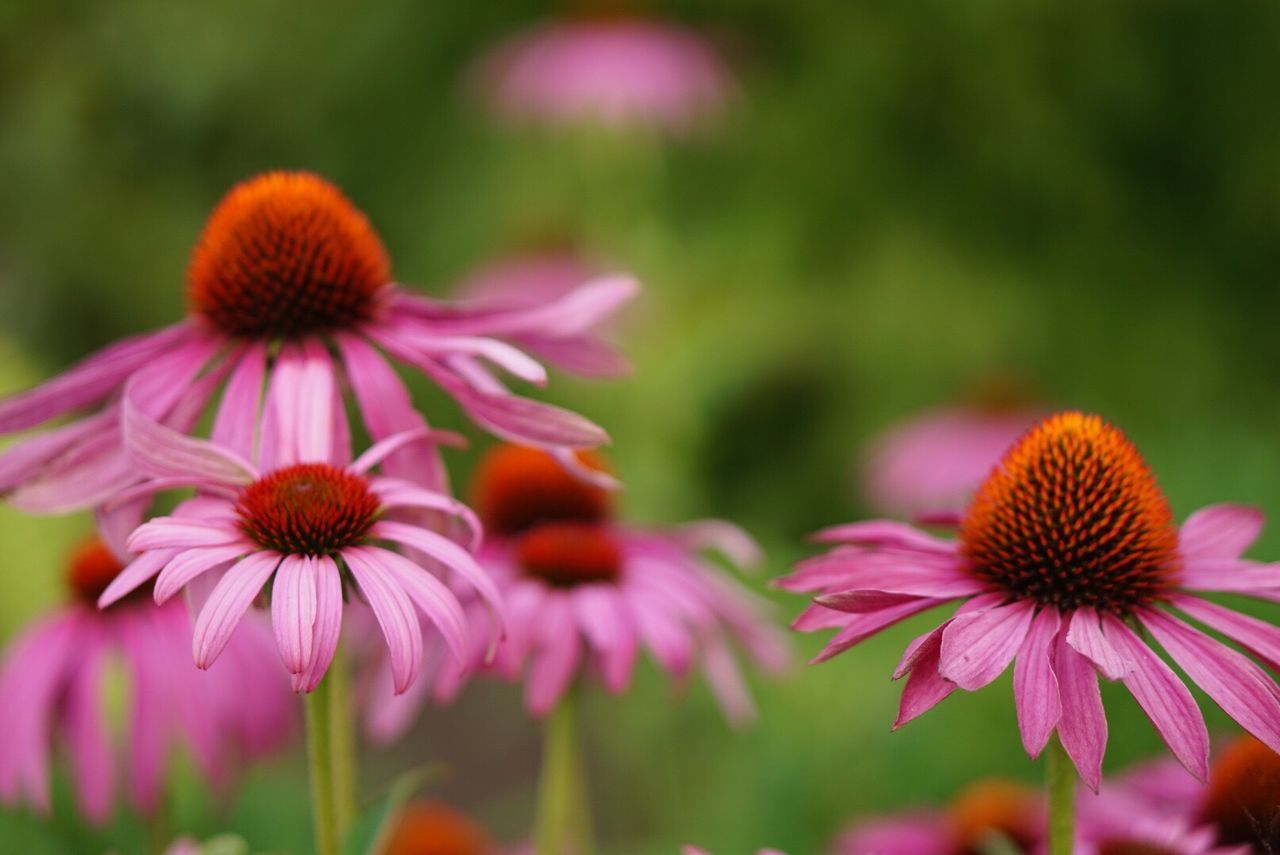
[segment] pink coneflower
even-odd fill
[[[486,540],[478,556],[510,603],[509,640],[498,652],[495,668],[512,678],[525,675],[527,709],[536,716],[549,712],[581,673],[598,675],[607,690],[620,694],[628,687],[637,654],[644,647],[670,676],[684,677],[698,661],[730,720],[750,719],[754,710],[731,652],[732,640],[768,669],[781,669],[787,660],[787,645],[771,626],[761,602],[697,555],[699,547],[719,548],[746,565],[759,560],[757,548],[745,534],[726,523],[704,523],[667,532],[627,527],[611,522],[609,494],[570,475],[542,451],[507,446],[493,450],[481,465],[476,484],[477,506],[486,527]],[[583,463],[598,470],[600,464],[589,459]]]
[[[188,273],[189,316],[179,324],[109,346],[43,386],[0,401],[0,434],[14,433],[74,412],[74,421],[27,439],[0,455],[0,489],[16,505],[35,512],[56,512],[102,504],[137,482],[136,471],[124,452],[118,418],[124,396],[143,413],[183,433],[193,430],[220,389],[222,396],[214,411],[211,439],[248,460],[263,439],[256,429],[264,386],[286,410],[304,396],[325,396],[336,434],[349,434],[344,395],[348,391],[374,441],[426,425],[386,355],[421,371],[454,398],[475,423],[501,437],[558,451],[593,446],[606,439],[603,430],[575,414],[510,394],[491,366],[538,385],[546,382],[543,366],[503,339],[527,343],[546,352],[605,353],[589,329],[635,294],[635,283],[624,277],[606,277],[578,288],[555,302],[518,309],[476,308],[417,296],[393,282],[386,252],[369,222],[333,184],[306,172],[271,172],[235,186],[214,210],[195,248]],[[420,446],[401,450],[386,462],[386,471],[440,490],[446,483],[443,467],[431,448]],[[304,423],[288,423],[289,431],[306,430]]]
[[[1280,755],[1256,739],[1246,736],[1237,740],[1221,754],[1210,773],[1208,786],[1200,796],[1194,810],[1196,820],[1213,828],[1219,845],[1253,847],[1251,851],[1272,853],[1280,851]]]
[[[1040,411],[1024,407],[952,406],[930,410],[892,426],[872,441],[862,473],[862,493],[875,511],[901,517],[961,510],[1007,449],[1044,415]]]
[[[1145,764],[1115,779],[1106,780],[1097,794],[1085,793],[1079,796],[1079,835],[1073,855],[1250,855],[1252,848],[1218,845],[1216,831],[1196,816],[1193,807],[1203,788],[1179,766],[1171,763],[1158,762]]]
[[[128,549],[140,555],[104,591],[99,603],[107,607],[156,575],[155,599],[161,603],[207,576],[218,578],[195,618],[194,659],[204,669],[214,662],[259,594],[267,589],[280,656],[298,692],[312,692],[328,669],[338,644],[345,599],[358,595],[371,609],[387,643],[395,692],[404,692],[414,680],[422,661],[423,637],[419,613],[432,622],[457,657],[464,655],[468,628],[461,607],[449,587],[416,562],[380,544],[409,548],[465,579],[493,609],[492,633],[498,633],[499,593],[465,547],[421,524],[416,512],[442,513],[466,523],[475,541],[480,533],[473,514],[460,502],[401,479],[368,474],[387,457],[415,441],[438,438],[423,431],[393,436],[375,445],[351,465],[338,465],[346,446],[326,417],[331,401],[323,395],[307,395],[263,423],[263,470],[212,443],[180,435],[150,420],[125,400],[124,421],[134,458],[159,484],[187,482],[201,487],[200,495],[179,505],[172,516],[157,517],[141,525],[128,539]],[[296,419],[302,440],[295,444],[281,440],[292,433],[279,421]]]
[[[402,809],[384,849],[378,850],[388,855],[497,855],[501,851],[493,839],[475,820],[458,810],[442,803],[425,801],[413,801]]]
[[[780,585],[790,590],[820,592],[795,625],[799,630],[839,629],[817,660],[826,660],[912,615],[957,600],[965,600],[954,616],[910,644],[894,677],[908,676],[895,728],[922,714],[959,687],[972,692],[990,683],[1014,663],[1014,693],[1024,748],[1035,757],[1055,732],[1085,782],[1097,789],[1108,729],[1096,677],[1123,681],[1179,761],[1202,780],[1207,772],[1208,738],[1202,716],[1187,687],[1138,632],[1148,632],[1191,679],[1244,727],[1272,747],[1280,746],[1280,695],[1272,678],[1249,658],[1188,623],[1188,617],[1218,631],[1272,665],[1280,661],[1280,629],[1203,599],[1199,593],[1223,591],[1280,600],[1280,568],[1240,558],[1262,528],[1262,514],[1245,507],[1217,506],[1198,511],[1177,529],[1168,503],[1140,454],[1119,430],[1096,417],[1070,412],[1045,419],[1009,450],[965,511],[954,542],[890,521],[863,522],[829,529],[819,538],[841,544],[829,554],[806,561]]]
[[[988,850],[983,846],[996,838],[1016,847],[1016,851],[1029,851],[1043,835],[1044,811],[1037,794],[1023,786],[1009,781],[994,779],[977,782],[966,789],[943,811],[919,811],[861,822],[842,833],[832,846],[832,855],[965,855]]]
[[[589,123],[629,129],[646,128],[682,136],[718,119],[735,88],[730,72],[711,46],[699,36],[673,24],[627,17],[607,17],[545,23],[505,40],[480,60],[473,76],[497,114],[512,121],[559,125]]]
[[[128,800],[136,810],[149,814],[159,806],[171,746],[184,744],[206,779],[224,785],[237,764],[278,748],[290,732],[293,721],[285,679],[270,665],[272,642],[269,627],[256,620],[249,620],[224,655],[235,661],[204,674],[193,667],[185,652],[191,643],[192,627],[185,608],[177,602],[156,607],[147,596],[130,597],[101,612],[94,605],[99,595],[121,570],[122,562],[100,541],[87,542],[73,557],[68,571],[72,603],[30,626],[13,641],[0,672],[0,798],[7,804],[26,802],[45,812],[50,808],[50,767],[54,744],[65,744],[74,793],[82,813],[95,824],[107,823],[114,810],[119,765],[125,766]],[[113,662],[122,662],[127,681],[126,708],[122,745],[113,745],[106,681]],[[242,703],[245,696],[255,699],[251,707]]]

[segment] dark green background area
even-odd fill
[[[630,517],[658,524],[711,515],[734,519],[762,537],[771,560],[756,589],[807,552],[806,532],[866,514],[854,477],[864,442],[893,419],[953,399],[989,375],[1015,373],[1045,401],[1102,412],[1131,434],[1158,473],[1180,516],[1212,501],[1243,500],[1280,514],[1280,383],[1277,379],[1280,248],[1280,5],[1248,2],[685,2],[659,8],[710,33],[739,72],[743,94],[719,134],[680,145],[603,133],[553,134],[496,128],[466,94],[465,65],[493,39],[555,11],[541,4],[230,2],[216,4],[23,2],[0,3],[0,392],[22,388],[114,338],[180,318],[186,258],[208,210],[231,183],[268,167],[309,168],[335,179],[369,215],[387,242],[399,280],[441,297],[472,267],[547,231],[575,235],[590,252],[641,277],[647,290],[619,331],[637,371],[616,385],[555,378],[544,396],[592,416],[611,430]],[[724,855],[772,844],[796,855],[816,852],[858,813],[939,801],[976,776],[1038,776],[1019,746],[1007,679],[975,696],[956,696],[896,735],[888,733],[898,694],[887,678],[905,642],[939,618],[930,614],[782,683],[755,682],[762,721],[743,733],[728,730],[700,683],[678,695],[647,665],[627,697],[592,699],[588,718],[598,817],[610,853],[671,853],[678,842],[697,841]],[[365,776],[369,797],[405,766],[444,760],[452,771],[433,792],[470,808],[508,840],[524,835],[530,816],[538,744],[511,688],[480,684],[453,710],[431,712],[404,748],[370,753]],[[238,830],[263,850],[302,852],[308,831],[301,769],[290,760],[258,772],[226,814],[190,785],[175,795],[174,831]],[[59,565],[86,519],[33,521],[1,511],[0,634],[60,599]],[[146,834],[128,818],[100,839],[64,820],[56,831],[14,815],[0,817],[0,839],[30,841],[22,851],[142,851]],[[1110,770],[1158,751],[1158,741],[1128,696],[1109,691]],[[422,405],[443,424],[462,424],[449,400],[418,383]],[[773,594],[786,621],[803,601]],[[1275,555],[1280,537],[1270,531],[1254,554]],[[464,485],[472,454],[449,457]],[[797,638],[802,660],[822,639]]]

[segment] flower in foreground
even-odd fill
[[[146,596],[129,597],[100,612],[94,604],[101,592],[122,571],[122,561],[96,538],[78,549],[70,562],[68,580],[72,602],[28,627],[12,643],[0,672],[0,798],[7,804],[26,802],[45,812],[50,808],[50,759],[56,744],[65,744],[74,794],[83,815],[96,824],[108,822],[114,809],[119,767],[124,766],[128,800],[139,812],[150,813],[159,808],[170,749],[181,743],[190,753],[202,775],[214,785],[224,785],[237,764],[278,749],[292,730],[292,706],[283,676],[269,663],[273,639],[265,622],[250,620],[224,653],[231,662],[206,674],[194,668],[186,654],[192,635],[191,621],[182,603],[154,606]],[[127,715],[119,745],[114,744],[109,685],[122,665]]]
[[[963,507],[1007,449],[1043,416],[1042,412],[1023,406],[970,406],[949,406],[931,410],[890,427],[872,442],[863,471],[862,492],[875,511],[903,517],[959,510]]]
[[[74,421],[37,434],[0,454],[0,493],[27,511],[51,513],[104,504],[138,483],[137,473],[125,450],[119,412],[125,399],[151,418],[183,433],[194,431],[216,396],[210,439],[242,457],[253,460],[261,409],[288,411],[304,398],[323,398],[336,433],[349,434],[344,394],[348,389],[367,431],[375,441],[427,425],[386,356],[419,370],[448,393],[477,424],[499,436],[562,453],[603,442],[605,433],[583,417],[511,394],[492,366],[540,386],[547,379],[543,366],[511,340],[554,364],[563,360],[570,370],[592,369],[591,354],[617,361],[591,334],[591,327],[634,295],[636,284],[625,277],[602,277],[548,304],[502,309],[445,303],[414,294],[393,282],[387,252],[367,219],[333,184],[308,172],[271,172],[236,185],[215,208],[193,252],[187,283],[188,318],[170,327],[119,342],[91,356],[47,384],[0,401],[0,436],[34,428],[61,416],[76,415]],[[439,490],[447,485],[443,464],[430,446],[405,447],[386,461],[386,471]],[[295,433],[308,429],[304,422],[285,422],[285,428]],[[119,510],[137,522],[138,509],[131,505]]]
[[[621,17],[562,21],[541,25],[507,39],[480,60],[473,76],[497,115],[518,122],[565,125],[589,122],[611,127],[650,129],[683,136],[718,119],[735,89],[731,74],[711,46],[697,34],[675,25],[651,20]]]
[[[395,692],[405,692],[420,670],[424,637],[419,612],[432,623],[457,657],[466,650],[467,619],[451,589],[421,565],[386,546],[408,548],[467,580],[491,609],[491,636],[496,643],[501,613],[500,594],[466,548],[421,524],[421,511],[457,518],[470,529],[473,543],[479,536],[479,526],[469,508],[450,497],[370,470],[401,448],[439,436],[420,431],[393,436],[374,445],[352,464],[340,466],[345,444],[325,417],[330,402],[322,396],[302,396],[287,417],[303,427],[299,444],[282,441],[292,433],[269,417],[263,425],[264,440],[263,470],[209,442],[183,436],[147,418],[125,401],[126,431],[138,441],[135,457],[159,483],[191,483],[201,488],[197,496],[179,505],[172,515],[148,520],[129,536],[127,546],[139,556],[105,589],[99,602],[107,607],[155,576],[154,597],[161,604],[182,589],[195,590],[199,604],[192,647],[196,664],[205,669],[215,661],[260,593],[267,591],[278,650],[296,692],[311,692],[333,661],[341,630],[345,601],[358,596],[370,607],[386,641]]]
[[[911,642],[893,676],[907,678],[895,727],[914,719],[956,690],[981,690],[1014,664],[1014,695],[1023,746],[1036,757],[1055,732],[1085,782],[1097,789],[1108,731],[1097,675],[1124,683],[1178,760],[1201,780],[1207,773],[1209,742],[1203,718],[1187,687],[1144,637],[1147,632],[1197,685],[1242,726],[1272,748],[1280,746],[1280,694],[1273,679],[1248,656],[1203,631],[1190,620],[1221,633],[1270,666],[1280,664],[1280,629],[1203,598],[1204,592],[1227,592],[1280,601],[1280,568],[1240,558],[1262,529],[1262,514],[1251,508],[1223,505],[1204,508],[1176,529],[1168,502],[1137,450],[1119,430],[1096,417],[1069,411],[1044,420],[1009,450],[958,521],[958,539],[950,541],[893,521],[870,521],[835,527],[818,536],[839,545],[828,554],[805,561],[779,585],[793,591],[818,592],[814,602],[793,624],[798,630],[838,629],[816,661],[826,660],[912,615],[958,600],[964,602],[951,618]]]
[[[406,805],[401,811],[394,830],[383,852],[387,855],[498,855],[499,847],[480,825],[459,810],[438,802],[414,801]]]

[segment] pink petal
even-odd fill
[[[338,396],[333,366],[328,353],[324,346],[314,339],[307,339],[302,346],[302,361],[295,391],[297,408],[297,447],[300,461],[339,463],[334,454],[334,401]]]
[[[266,345],[262,342],[254,342],[249,345],[236,364],[227,384],[217,411],[210,435],[213,443],[228,449],[245,460],[254,460],[256,434],[266,366]]]
[[[884,588],[858,588],[824,594],[815,598],[815,602],[828,608],[851,613],[875,612],[891,606],[913,601],[922,597],[940,600],[953,599],[979,593],[983,586],[974,579],[904,579],[886,581]]]
[[[105,659],[104,640],[95,633],[81,644],[77,652],[78,666],[69,686],[65,704],[67,746],[80,807],[88,819],[96,825],[105,824],[112,813],[113,758],[103,710],[102,682]]]
[[[379,499],[389,510],[408,509],[436,511],[448,514],[461,520],[468,530],[470,547],[473,551],[479,547],[483,534],[483,528],[476,514],[466,505],[450,496],[423,488],[399,479],[379,478],[374,481],[372,486]]]
[[[335,655],[341,632],[343,612],[343,596],[341,575],[335,561],[326,555],[314,559],[313,568],[315,575],[316,607],[311,659],[304,673],[293,677],[293,691],[309,693],[314,690],[325,674]]]
[[[1274,681],[1246,657],[1165,614],[1154,610],[1139,612],[1139,619],[1187,675],[1229,715],[1248,731],[1275,751],[1280,752],[1280,698]]]
[[[584,585],[572,592],[571,603],[575,620],[588,641],[598,653],[604,685],[611,692],[620,693],[627,689],[638,649],[636,630],[632,627],[630,615],[613,587],[602,585]]]
[[[1241,505],[1221,504],[1204,508],[1192,514],[1183,524],[1179,533],[1180,550],[1187,559],[1217,558],[1237,559],[1256,541],[1262,530],[1264,519],[1262,512],[1257,508]]]
[[[686,523],[679,527],[678,534],[683,541],[693,548],[713,550],[719,553],[732,564],[739,568],[747,570],[759,567],[764,561],[765,556],[760,546],[748,533],[738,526],[721,520],[708,519]]]
[[[368,431],[375,441],[403,432],[427,428],[427,422],[413,407],[409,394],[402,381],[375,349],[355,335],[340,333],[335,336],[351,387]],[[433,446],[405,447],[389,458],[383,466],[385,472],[407,478],[438,491],[447,491],[448,479],[437,449]]]
[[[363,556],[366,561],[375,561],[385,568],[394,580],[440,632],[455,658],[462,662],[466,661],[468,653],[466,616],[454,593],[428,571],[399,554],[377,547],[354,547],[354,551]],[[344,550],[344,558],[353,550]]]
[[[39,475],[43,469],[65,453],[80,446],[90,438],[118,423],[119,415],[114,406],[104,411],[39,434],[8,446],[0,455],[0,493],[6,492]]]
[[[900,701],[898,714],[893,725],[895,730],[903,726],[934,707],[958,688],[955,683],[943,677],[939,671],[941,636],[935,635],[923,645],[903,689]]]
[[[290,674],[301,674],[311,660],[317,602],[314,561],[310,556],[285,555],[278,566],[271,591],[272,623],[279,651],[286,669]]]
[[[189,437],[163,425],[147,415],[132,399],[133,381],[126,386],[122,402],[122,421],[124,440],[131,459],[147,474],[160,478],[175,477],[188,478],[191,485],[205,482],[242,487],[258,477],[253,466],[238,456],[209,442]]]
[[[828,660],[874,635],[916,614],[944,604],[943,600],[922,599],[912,602],[890,607],[876,613],[857,615],[848,620],[843,629],[834,636],[817,656],[810,660],[811,665]]]
[[[477,336],[443,336],[417,328],[412,324],[404,324],[398,332],[402,341],[429,357],[444,358],[457,354],[482,358],[502,368],[511,374],[537,386],[545,386],[547,379],[546,372],[542,365],[515,347],[495,339]]]
[[[197,577],[232,561],[249,551],[248,545],[234,544],[229,546],[199,547],[180,552],[168,562],[156,580],[154,588],[154,599],[157,604],[163,604]]]
[[[157,517],[139,527],[126,541],[127,549],[135,553],[161,549],[183,550],[201,547],[215,547],[248,544],[245,535],[226,521],[204,521],[171,517]]]
[[[1189,690],[1167,665],[1121,621],[1110,614],[1103,618],[1110,643],[1130,662],[1131,670],[1124,678],[1124,683],[1136,699],[1174,755],[1185,768],[1203,782],[1208,776],[1209,738],[1203,718]]]
[[[938,674],[968,691],[974,691],[990,683],[1005,671],[1022,645],[1034,617],[1035,605],[1029,601],[1018,601],[1008,605],[955,617],[942,635]]]
[[[712,634],[704,639],[703,654],[703,667],[708,683],[731,725],[739,728],[756,720],[756,708],[741,672],[728,646],[718,634]]]
[[[1091,663],[1067,643],[1065,632],[1059,632],[1054,665],[1058,681],[1062,712],[1057,728],[1060,741],[1086,784],[1096,792],[1101,778],[1101,765],[1106,745],[1108,730],[1096,673]]]
[[[350,470],[364,474],[387,458],[406,447],[423,442],[460,448],[467,446],[465,438],[455,433],[447,431],[435,431],[422,427],[387,436],[378,441],[349,466]]]
[[[868,546],[894,547],[953,555],[956,549],[955,543],[932,536],[908,524],[887,520],[870,520],[835,526],[819,531],[813,538],[819,542],[842,542]]]
[[[1062,710],[1057,679],[1053,666],[1053,652],[1060,625],[1060,617],[1056,610],[1043,607],[1034,619],[1016,659],[1014,673],[1014,692],[1020,732],[1024,748],[1032,758],[1038,757],[1060,719]]]
[[[92,355],[46,384],[0,401],[0,433],[11,433],[35,426],[57,416],[101,401],[117,389],[132,372],[192,333],[186,323],[121,341]]]
[[[118,574],[101,594],[97,604],[100,609],[106,608],[119,600],[153,577],[171,560],[179,554],[179,550],[166,549],[148,552],[135,559]]]
[[[272,552],[260,552],[249,555],[231,567],[217,584],[196,620],[193,639],[194,660],[198,668],[207,669],[217,658],[230,639],[233,632],[282,559],[279,554]]]
[[[564,693],[576,673],[581,650],[578,628],[571,613],[567,597],[562,594],[556,594],[548,597],[543,615],[537,629],[538,643],[527,679],[525,696],[526,706],[531,715],[542,716],[550,712]]]
[[[636,592],[631,596],[623,597],[630,610],[632,621],[640,638],[663,669],[678,678],[686,675],[692,663],[694,655],[694,644],[685,627],[670,614],[668,604],[656,600],[653,595]]]
[[[1268,622],[1251,617],[1197,597],[1178,596],[1173,599],[1173,604],[1187,614],[1238,643],[1263,660],[1274,670],[1280,670],[1280,629]]]
[[[377,558],[358,550],[345,550],[342,557],[377,619],[387,643],[396,693],[403,693],[419,674],[423,654],[423,641],[421,628],[411,602],[396,580]]]
[[[1067,633],[1067,641],[1076,651],[1090,660],[1108,680],[1122,680],[1134,666],[1126,657],[1116,650],[1103,634],[1098,612],[1092,608],[1078,608],[1071,616]]]

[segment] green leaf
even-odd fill
[[[442,777],[444,769],[439,765],[429,765],[410,770],[394,780],[388,789],[387,796],[359,817],[344,843],[343,855],[381,855],[385,850],[394,831],[402,808],[418,790]]]

